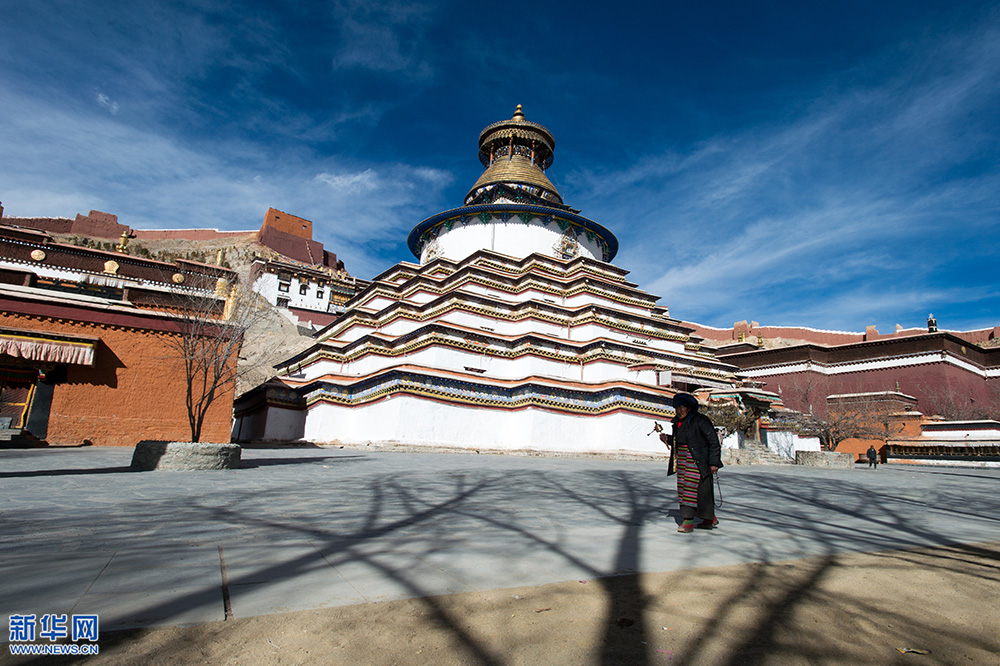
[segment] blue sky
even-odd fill
[[[739,320],[846,330],[922,326],[931,311],[944,329],[968,329],[1000,324],[1000,3],[885,2],[665,2],[324,2],[0,0],[0,97],[0,196],[6,215],[67,217],[96,208],[134,227],[254,229],[270,206],[313,220],[315,235],[359,277],[371,277],[399,260],[413,260],[404,243],[409,230],[427,216],[458,205],[482,170],[476,157],[478,132],[523,105],[527,119],[546,125],[556,136],[555,164],[547,172],[568,203],[615,232],[622,244],[615,262],[680,318],[723,327]]]

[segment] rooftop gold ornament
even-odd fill
[[[116,248],[116,251],[123,254],[128,254],[127,247],[129,239],[136,237],[130,230],[126,230],[121,234],[119,242]]]
[[[525,120],[522,107],[519,103],[511,119],[491,124],[481,132],[479,140],[479,159],[486,169],[466,196],[467,202],[481,188],[502,183],[526,185],[540,189],[542,197],[562,204],[562,197],[543,171],[552,164],[555,140],[552,133],[542,125]]]

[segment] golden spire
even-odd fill
[[[472,202],[480,189],[491,185],[504,184],[526,185],[541,190],[536,195],[562,205],[562,198],[544,172],[552,163],[555,141],[550,131],[543,126],[525,119],[522,105],[518,104],[511,119],[491,124],[481,132],[479,139],[479,159],[486,169],[466,196],[466,204]]]

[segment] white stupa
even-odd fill
[[[670,398],[677,390],[733,386],[735,368],[702,351],[692,329],[669,317],[667,308],[655,305],[658,299],[626,280],[627,272],[611,264],[619,247],[613,232],[568,207],[544,173],[553,160],[554,138],[545,127],[525,120],[520,105],[512,118],[486,127],[479,137],[479,157],[486,169],[467,195],[464,206],[434,215],[418,224],[409,235],[408,246],[421,263],[401,262],[374,278],[370,286],[347,303],[344,315],[316,334],[317,345],[279,366],[280,375],[237,399],[234,436],[237,441],[303,439],[315,442],[390,443],[491,449],[577,452],[664,451],[657,438],[648,436],[654,421],[672,417]]]

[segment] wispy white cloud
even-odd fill
[[[369,168],[360,173],[340,174],[334,174],[326,172],[317,175],[315,180],[326,183],[336,195],[348,195],[355,196],[375,189],[378,185],[378,179],[374,171]]]
[[[333,12],[338,28],[338,32],[332,63],[335,68],[358,68],[388,73],[406,74],[410,79],[425,80],[434,76],[435,70],[429,58],[424,40],[426,27],[437,10],[428,3],[406,3],[360,0],[335,3]]]
[[[99,106],[107,110],[112,115],[116,115],[119,110],[119,106],[117,102],[111,99],[103,93],[98,93],[96,100]]]
[[[258,227],[268,207],[274,207],[314,221],[315,236],[346,261],[349,270],[364,277],[375,274],[394,261],[406,258],[404,242],[409,229],[440,205],[441,191],[451,183],[450,173],[422,165],[390,164],[358,167],[330,158],[318,174],[312,162],[297,160],[275,163],[254,144],[228,144],[220,155],[217,144],[190,145],[165,135],[132,127],[105,113],[81,114],[79,110],[15,94],[7,100],[24,111],[0,126],[0,144],[11,154],[19,154],[18,169],[5,177],[2,196],[8,216],[41,216],[64,217],[95,209],[116,213],[124,224],[142,228],[213,227],[224,229],[252,229]]]
[[[566,199],[618,232],[622,243],[617,263],[633,269],[633,278],[664,298],[674,315],[724,325],[745,317],[781,323],[821,324],[835,319],[851,325],[846,317],[912,309],[915,316],[938,297],[973,303],[983,291],[973,285],[942,291],[931,282],[934,271],[951,270],[963,252],[979,256],[985,251],[968,230],[1000,232],[998,216],[1000,173],[995,166],[957,178],[954,172],[987,151],[1000,149],[996,133],[976,126],[977,113],[1000,100],[1000,40],[994,30],[983,30],[926,50],[920,57],[937,58],[935,70],[916,76],[911,71],[873,87],[857,88],[847,72],[801,114],[789,121],[758,124],[732,134],[710,138],[689,149],[647,155],[626,169],[582,168],[564,178],[576,195]]]

